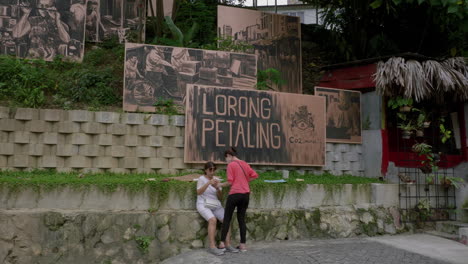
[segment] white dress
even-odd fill
[[[224,219],[224,209],[221,205],[214,209],[206,208],[204,204],[205,202],[205,198],[207,198],[215,200],[219,200],[217,196],[217,191],[213,186],[209,185],[205,192],[200,195],[197,195],[197,202],[196,204],[197,210],[205,220],[209,221],[208,220],[214,217],[221,221]],[[209,181],[208,178],[202,175],[198,178],[197,185],[197,190],[203,186]],[[214,178],[219,180],[219,178],[215,177]]]

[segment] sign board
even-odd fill
[[[327,118],[326,121],[327,127],[326,125],[327,142],[342,143],[362,143],[361,128],[361,92],[356,91],[319,87],[315,87],[315,95],[326,97],[326,114]]]
[[[140,35],[143,41],[145,37],[145,16],[146,12],[145,7],[145,0],[87,0],[86,17],[86,36],[88,41],[95,42],[100,42],[113,36],[118,37],[120,44],[126,41],[127,36],[132,34],[136,36]]]
[[[231,146],[236,147],[240,158],[252,164],[275,165],[319,166],[325,165],[325,98],[317,96],[287,93],[235,89],[190,85],[187,89],[185,139],[185,149],[184,162],[189,163],[202,163],[207,161],[224,162],[224,151]]]
[[[281,74],[282,79],[286,81],[286,83],[274,89],[281,92],[302,93],[302,76],[301,47],[301,26],[299,17],[289,16],[264,12],[243,8],[224,6],[218,5],[218,37],[231,39],[235,42],[242,42],[250,44],[254,47],[251,52],[258,56],[258,66],[259,70],[266,70],[270,68],[278,70]]]
[[[209,85],[245,89],[254,89],[256,82],[257,67],[255,55],[249,54],[186,48],[140,44],[126,43],[124,91],[124,101],[123,106],[125,111],[136,111],[155,112],[154,103],[159,99],[173,99],[176,104],[181,105],[185,97],[185,92],[187,84]]]
[[[85,0],[78,0],[74,1],[64,0],[24,0],[20,1],[14,0],[2,0],[0,6],[0,33],[1,37],[0,54],[9,55],[25,58],[30,58],[43,59],[47,61],[51,61],[57,56],[62,56],[75,61],[81,62],[84,54],[85,24],[86,11]]]

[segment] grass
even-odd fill
[[[160,205],[168,199],[170,193],[174,193],[178,194],[180,199],[195,199],[196,195],[195,191],[196,187],[196,182],[168,181],[161,180],[175,175],[147,174],[125,174],[99,173],[93,174],[67,173],[60,173],[53,170],[37,170],[32,172],[12,171],[0,171],[0,189],[5,187],[9,197],[26,189],[31,189],[39,193],[41,193],[63,188],[72,188],[72,189],[85,192],[91,188],[97,188],[105,193],[110,193],[114,192],[118,189],[122,189],[131,195],[144,192],[147,193],[151,203],[150,213],[157,211]],[[252,181],[250,184],[254,199],[259,199],[268,192],[273,191],[275,202],[280,201],[288,189],[295,189],[297,193],[301,193],[305,191],[308,184],[323,184],[329,195],[333,195],[335,190],[341,190],[344,184],[353,184],[353,186],[366,186],[371,183],[382,183],[384,182],[372,178],[358,177],[349,175],[341,176],[336,176],[328,174],[316,175],[301,175],[294,171],[290,173],[287,183],[267,183],[262,180],[273,180],[282,179],[281,172],[265,172],[259,174],[259,179]],[[218,171],[217,175],[226,181],[226,175],[225,171]],[[227,196],[229,188],[223,188],[223,196]],[[148,178],[155,178],[151,181],[147,181]],[[295,179],[304,179],[304,181],[298,181]]]
[[[138,188],[151,185],[195,184],[193,183],[175,181],[163,182],[161,180],[165,178],[175,176],[173,175],[149,174],[124,174],[102,173],[91,174],[69,173],[61,173],[51,170],[36,170],[31,172],[15,171],[0,171],[0,184],[5,184],[13,186],[42,186],[46,187],[61,186],[91,186],[91,185],[103,187],[107,189],[119,186],[125,186]],[[347,175],[343,176],[335,176],[330,174],[314,175],[311,174],[301,175],[295,172],[291,172],[287,180],[287,184],[356,184],[383,183],[377,179]],[[281,172],[265,172],[259,174],[259,179],[250,183],[253,185],[276,185],[272,183],[266,183],[262,180],[273,180],[282,179]],[[225,171],[218,171],[217,175],[222,178],[226,179]],[[144,181],[149,178],[154,178],[156,181]],[[304,179],[304,181],[296,181],[296,179]]]

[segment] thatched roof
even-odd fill
[[[377,70],[373,77],[376,84],[376,89],[380,94],[390,96],[402,96],[419,101],[432,98],[441,99],[445,96],[452,95],[452,98],[464,101],[468,100],[468,66],[465,58],[461,57],[451,58],[442,61],[430,60],[421,61],[399,57],[392,57],[385,61],[379,61],[377,64]]]

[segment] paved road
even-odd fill
[[[437,263],[468,263],[468,247],[452,241],[428,235],[411,235],[409,236],[387,236],[375,238],[358,238],[298,241],[286,241],[266,243],[258,243],[251,245],[248,252],[235,254],[227,253],[223,256],[216,257],[203,250],[193,250],[171,258],[162,263],[167,264],[198,263],[227,264],[235,264],[259,263],[273,264],[277,263],[286,264],[318,263],[322,264],[335,263],[377,263],[381,264],[390,263],[422,263],[426,264]]]

